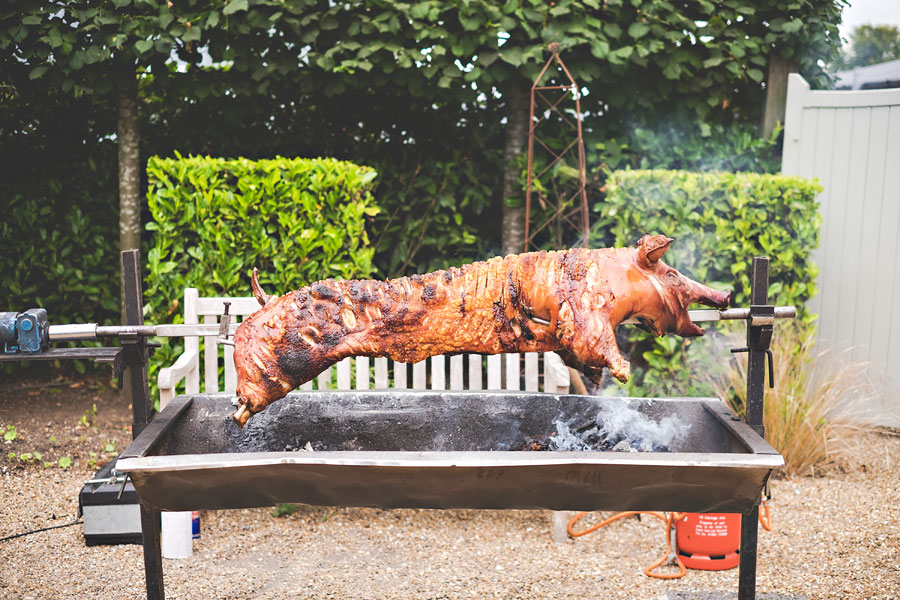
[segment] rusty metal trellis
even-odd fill
[[[579,244],[587,244],[589,229],[589,217],[586,190],[586,176],[585,155],[582,132],[582,117],[579,88],[559,55],[559,44],[551,43],[548,48],[552,54],[531,87],[528,147],[528,157],[525,208],[525,251],[528,251],[534,237],[556,219],[561,219],[580,232],[581,236]],[[559,191],[556,209],[546,221],[534,230],[530,232],[531,200],[535,180],[539,181],[558,162],[574,148],[578,151],[578,180],[577,189],[571,195],[563,196],[567,192]],[[557,152],[535,134],[535,128],[546,119],[547,113],[554,113],[560,117],[563,123],[575,130],[575,138],[561,151]],[[554,61],[570,83],[562,85],[539,85]],[[534,148],[535,140],[553,158],[539,173],[534,174]],[[573,97],[575,104],[575,117],[574,121],[560,109],[560,105],[567,97]],[[535,119],[535,104],[536,96],[548,105],[539,118]],[[563,93],[554,101],[548,99],[544,92],[560,91]],[[567,210],[571,202],[580,196],[580,201],[573,210]],[[538,200],[543,208],[547,208],[541,193],[538,191]]]

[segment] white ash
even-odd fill
[[[563,420],[559,418],[554,421],[556,435],[550,438],[550,450],[575,451],[591,450],[636,451],[648,452],[657,451],[666,451],[675,443],[683,439],[691,426],[676,415],[668,415],[656,421],[624,402],[611,403],[603,412],[598,413],[592,422],[585,423],[576,419]]]

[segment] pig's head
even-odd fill
[[[655,292],[644,295],[648,300],[635,306],[634,315],[644,327],[659,335],[674,333],[686,337],[703,335],[703,330],[692,322],[688,313],[688,307],[695,302],[717,308],[727,308],[732,293],[718,291],[692,280],[666,264],[661,260],[674,240],[664,235],[643,235],[637,244],[635,258],[637,270],[645,276]]]

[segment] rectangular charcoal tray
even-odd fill
[[[117,471],[130,474],[141,501],[151,510],[227,509],[266,506],[289,502],[317,505],[404,508],[548,509],[561,510],[671,510],[695,512],[748,512],[759,500],[762,489],[773,470],[784,465],[781,456],[720,401],[712,398],[615,398],[502,391],[488,392],[388,391],[293,392],[252,418],[243,430],[232,421],[232,393],[181,395],[163,409],[119,458]],[[614,407],[614,403],[625,403],[657,422],[672,414],[688,425],[686,434],[666,452],[522,451],[526,437],[541,438],[554,431],[554,419],[583,423]],[[304,451],[307,442],[326,451]]]

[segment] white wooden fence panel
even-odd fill
[[[234,347],[229,345],[224,346],[225,364],[225,391],[230,392],[236,392],[237,376],[234,366],[233,358],[234,352]],[[216,345],[213,343],[213,349],[217,351]]]
[[[356,367],[356,382],[355,389],[369,389],[369,357],[355,357]]]
[[[375,389],[388,389],[388,359],[384,357],[378,357],[374,359],[375,370],[374,377],[374,385]]]
[[[800,172],[813,172],[821,174],[819,178],[825,190],[822,194],[827,194],[831,188],[832,162],[832,150],[836,125],[836,109],[823,108],[818,111],[805,111],[804,114],[808,113],[817,116],[815,127],[810,135],[815,135],[813,151],[808,153],[815,157],[811,171],[805,171],[801,168]],[[809,307],[814,314],[821,314],[822,304],[822,294],[816,294],[810,301]],[[820,196],[820,212],[823,218],[823,223],[830,221],[827,214],[830,203],[821,203],[822,196]],[[824,276],[820,270],[819,281]]]
[[[820,246],[815,260],[820,267],[820,293],[822,297],[822,328],[820,332],[824,339],[833,340],[836,333],[840,287],[835,285],[840,276],[843,239],[842,225],[847,202],[829,202],[829,220],[823,222]],[[832,160],[831,192],[820,201],[824,203],[832,198],[846,198],[849,173],[846,168],[834,168],[835,164],[846,165],[850,163],[850,139],[852,131],[852,111],[838,111],[835,120],[835,143]]]
[[[185,291],[185,324],[195,324],[199,323],[196,302],[198,295],[198,290],[195,288],[187,288]],[[185,377],[185,390],[187,394],[195,393],[199,393],[200,389],[199,384],[199,365],[194,365]],[[193,352],[195,356],[199,356],[199,337],[191,337],[185,339],[185,352]]]
[[[482,375],[482,355],[473,354],[469,356],[469,390],[483,390]]]
[[[351,390],[351,358],[348,357],[338,362],[336,366],[337,370],[337,390]]]
[[[896,190],[900,189],[900,110],[896,107],[891,107],[890,119],[885,156],[886,169],[882,201],[882,215],[879,228],[877,256],[883,257],[886,265],[890,264],[890,257],[900,255],[900,204],[897,200]],[[891,335],[879,336],[873,340],[872,353],[877,356],[889,355],[896,361],[888,365],[892,370],[895,385],[900,385],[900,359],[896,359],[900,353],[900,315],[896,314],[900,299],[900,277],[897,272],[900,267],[900,258],[894,263],[893,280],[885,274],[876,278],[875,301],[880,305],[877,312],[879,318],[875,329],[887,329]]]
[[[498,390],[503,389],[501,376],[502,372],[502,360],[501,355],[489,355],[486,360],[487,364],[487,390]]]
[[[407,380],[407,363],[400,363],[394,362],[394,387],[398,389],[405,389],[408,387]]]
[[[837,311],[834,319],[838,329],[854,332],[855,318],[858,312],[854,302],[856,288],[859,284],[859,271],[865,267],[860,251],[862,216],[862,199],[865,194],[865,184],[866,166],[868,159],[868,144],[870,133],[870,108],[858,108],[852,110],[852,124],[849,148],[850,154],[847,172],[847,187],[843,197],[848,199],[844,206],[844,216],[841,224],[842,234],[839,282],[854,282],[854,286],[839,285]],[[842,335],[842,331],[836,331],[834,340]]]
[[[431,357],[432,372],[431,389],[440,390],[446,389],[446,379],[445,356],[441,355]]]
[[[900,311],[900,141],[900,89],[853,91],[811,91],[800,75],[792,74],[789,81],[782,169],[784,173],[818,178],[825,189],[818,199],[823,222],[820,246],[813,255],[819,268],[818,293],[809,303],[809,308],[819,316],[819,342],[840,349],[851,348],[854,358],[870,361],[877,376],[881,378],[884,404],[871,407],[874,411],[883,411],[878,420],[887,425],[900,425]]]
[[[412,373],[413,380],[412,383],[412,389],[422,390],[427,388],[427,359],[413,364]]]
[[[538,353],[530,352],[524,354],[525,370],[525,374],[524,379],[525,381],[524,390],[535,392],[539,391],[539,357]]]
[[[450,366],[450,385],[449,389],[456,391],[465,389],[464,386],[463,363],[463,355],[452,355],[449,360]]]
[[[210,393],[219,391],[218,378],[218,349],[215,336],[204,336],[204,384],[206,393]],[[203,322],[206,324],[215,324],[217,320],[216,315],[203,315]],[[186,348],[189,340],[193,339],[194,343],[199,343],[199,338],[193,336],[190,338],[185,338]]]
[[[520,390],[520,355],[516,353],[510,353],[505,355],[506,371],[506,382],[505,389],[512,390]]]
[[[878,236],[881,217],[885,175],[885,158],[890,111],[889,107],[879,106],[871,109],[870,118],[868,153],[864,177],[864,192],[862,201],[859,255],[861,261],[878,255]],[[874,333],[875,316],[880,307],[876,303],[875,288],[879,275],[880,263],[860,263],[859,267],[858,284],[853,293],[852,301],[857,308],[852,328],[871,340]]]
[[[317,376],[317,389],[321,390],[325,390],[330,389],[331,385],[331,369],[329,368],[324,371]]]

